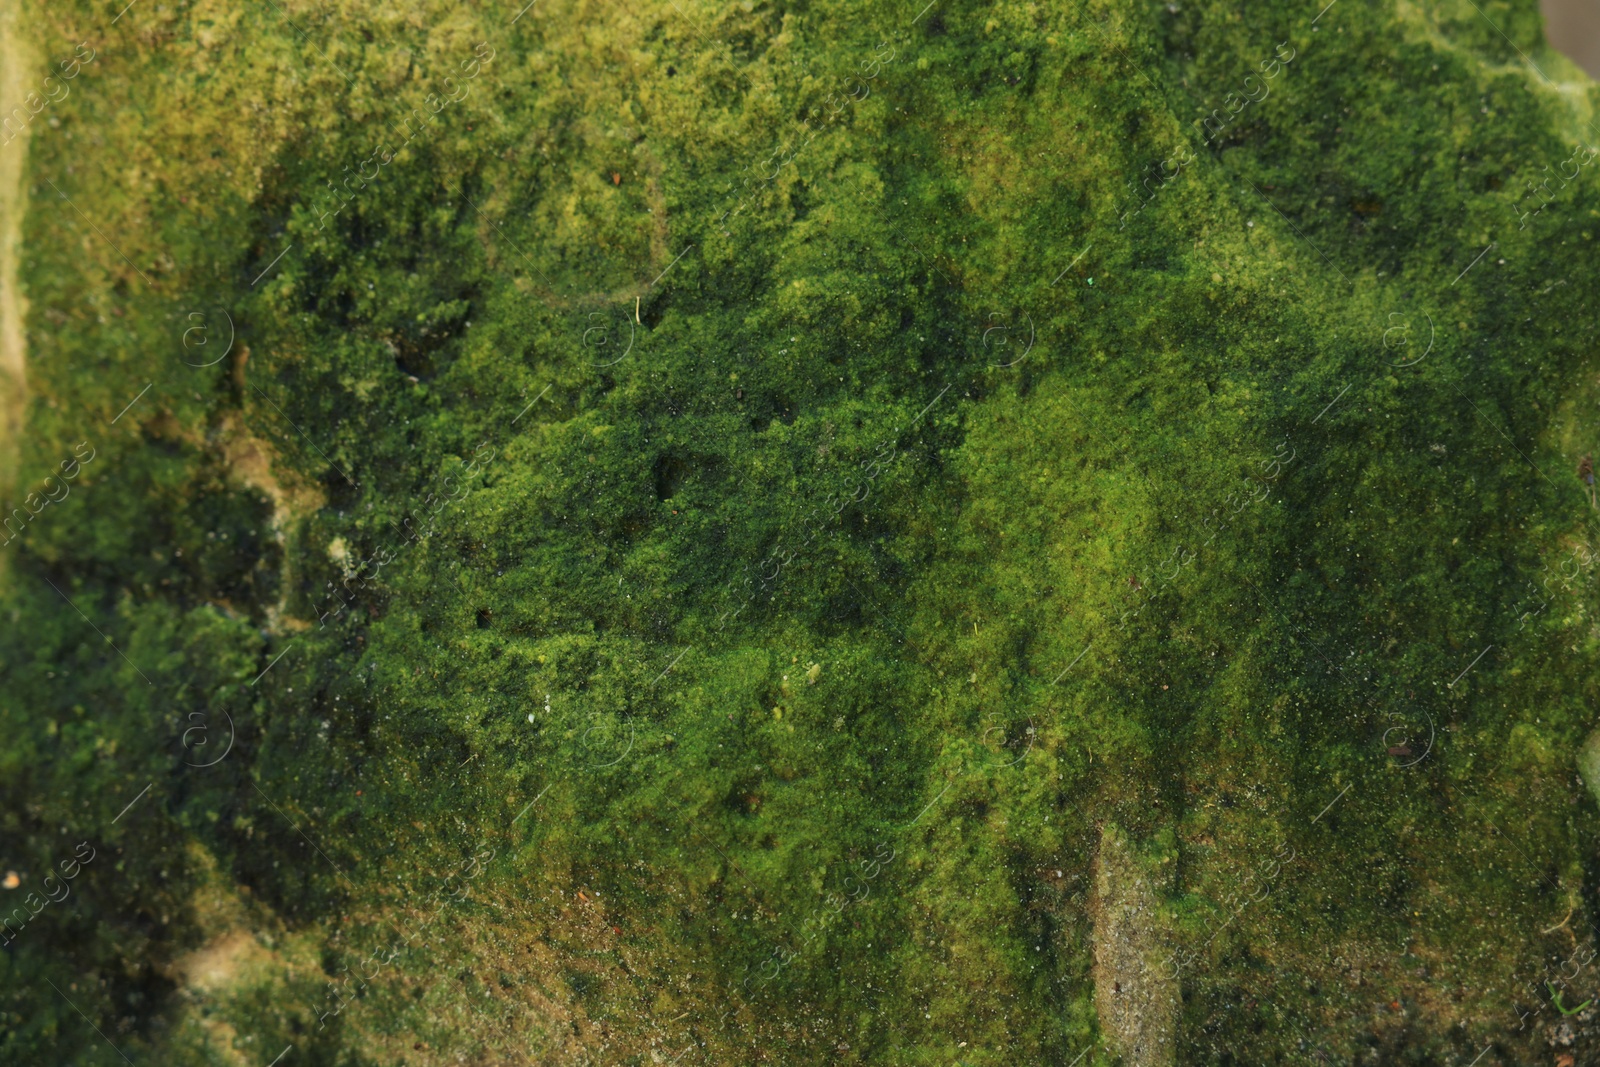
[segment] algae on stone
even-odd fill
[[[1596,706],[1593,511],[1577,468],[1597,443],[1595,87],[1543,45],[1533,2],[1081,5],[837,2],[229,5],[209,0],[108,9],[72,0],[23,7],[45,69],[80,70],[29,131],[22,257],[29,399],[8,515],[82,442],[97,458],[9,549],[0,630],[0,870],[18,872],[0,966],[0,1061],[48,1063],[329,1063],[1063,1063],[1470,1062],[1490,1045],[1502,1062],[1594,1061],[1593,971],[1597,806],[1573,771]],[[80,840],[105,854],[36,917],[21,902]]]

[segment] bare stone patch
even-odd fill
[[[1095,998],[1101,1028],[1129,1067],[1171,1067],[1176,1064],[1175,1039],[1180,1007],[1177,977],[1164,977],[1161,966],[1162,948],[1160,907],[1154,884],[1124,833],[1114,825],[1104,826],[1095,863],[1095,890],[1092,902]]]

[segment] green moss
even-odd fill
[[[1192,4],[1117,9],[831,6],[238,9],[138,5],[121,20],[81,4],[32,11],[43,50],[90,38],[102,51],[29,139],[24,258],[31,391],[17,494],[88,440],[97,458],[11,545],[4,594],[0,863],[33,887],[64,842],[92,839],[107,855],[5,955],[0,1048],[8,1061],[156,1063],[370,1063],[664,1061],[692,1049],[709,1062],[1112,1063],[1117,1042],[1097,1009],[1095,854],[1110,823],[1152,879],[1182,995],[1179,1062],[1456,1061],[1494,1042],[1508,1061],[1544,1057],[1557,1035],[1541,982],[1589,998],[1596,806],[1572,771],[1593,723],[1593,512],[1573,469],[1592,450],[1595,180],[1586,166],[1535,215],[1526,193],[1588,142],[1592,87],[1541,43],[1535,5],[1422,9],[1345,0],[1327,11]],[[336,1016],[325,985],[394,952]],[[195,980],[194,953],[237,964],[213,985]]]

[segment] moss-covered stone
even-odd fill
[[[143,2],[123,12],[75,2],[25,8],[39,60],[79,72],[30,131],[22,191],[28,409],[6,513],[30,516],[8,547],[0,629],[0,870],[0,916],[81,840],[102,851],[65,898],[5,935],[0,1061],[26,1063],[325,1063],[1114,1063],[1470,1062],[1490,1045],[1503,1062],[1594,1061],[1593,993],[1597,807],[1572,767],[1595,724],[1595,512],[1578,465],[1596,450],[1594,86],[1543,45],[1534,3],[1064,6],[864,3],[245,5]],[[1156,955],[1149,1028],[1115,1020],[1097,979]],[[81,443],[95,452],[62,502],[28,508],[28,494]],[[1112,952],[1106,903],[1160,917]]]

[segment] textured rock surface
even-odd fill
[[[1176,1041],[1180,1002],[1176,968],[1162,965],[1165,954],[1164,923],[1156,890],[1123,832],[1110,825],[1103,831],[1095,862],[1096,896],[1092,904],[1095,998],[1099,1021],[1114,1049],[1130,1067],[1166,1067],[1178,1061]]]

